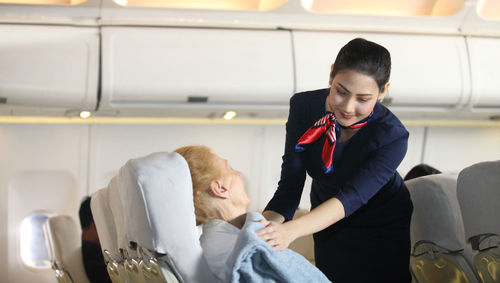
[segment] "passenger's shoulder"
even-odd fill
[[[202,232],[203,230],[202,236],[204,235],[208,235],[211,233],[220,233],[220,232],[224,233],[229,232],[233,232],[238,233],[238,229],[229,223],[225,221],[218,219],[214,219],[202,225]]]

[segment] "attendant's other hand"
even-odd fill
[[[286,249],[290,244],[290,243],[294,241],[296,237],[294,232],[291,228],[288,222],[283,224],[271,221],[262,220],[258,222],[261,222],[265,227],[260,230],[256,232],[257,236],[268,243],[273,249],[278,251]]]

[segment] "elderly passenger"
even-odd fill
[[[187,146],[174,150],[186,159],[192,176],[195,212],[197,225],[203,224],[203,233],[200,239],[204,254],[212,272],[224,282],[230,281],[226,276],[228,267],[225,263],[235,244],[237,236],[245,221],[245,214],[250,201],[242,182],[242,174],[231,167],[227,161],[214,154],[206,146]]]
[[[191,173],[193,188],[193,195],[196,219],[197,225],[203,224],[203,233],[200,240],[204,256],[211,271],[222,282],[252,282],[256,281],[277,282],[328,282],[328,280],[320,271],[301,256],[290,250],[276,252],[256,235],[255,231],[265,226],[258,221],[265,220],[261,214],[253,212],[247,214],[246,211],[250,201],[242,182],[242,174],[232,168],[226,160],[214,154],[206,146],[188,146],[174,150],[186,159]],[[294,267],[292,272],[289,267]]]

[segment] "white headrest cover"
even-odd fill
[[[474,236],[491,233],[500,235],[500,199],[500,161],[495,161],[491,162],[484,162],[476,164],[462,170],[458,177],[458,191],[457,193],[462,212],[465,228],[466,238],[469,239]]]
[[[113,259],[118,260],[120,259],[118,250],[117,241],[117,237],[115,225],[110,207],[108,202],[107,187],[96,192],[92,195],[91,202],[91,208],[93,217],[97,230],[102,250],[108,250],[113,258]]]
[[[50,238],[52,253],[59,267],[68,271],[74,282],[80,282],[85,283],[89,281],[85,273],[82,256],[81,247],[81,233],[79,228],[75,221],[70,216],[62,215],[50,217],[45,225]]]
[[[203,257],[196,225],[194,212],[192,183],[189,168],[183,157],[176,153],[159,152],[144,157],[130,160],[120,169],[119,176],[121,187],[120,194],[124,209],[126,237],[129,241],[134,241],[141,246],[163,254],[168,254],[175,263],[177,269],[185,282],[214,282],[213,277]]]
[[[413,203],[414,209],[412,216],[410,229],[411,235],[412,247],[420,240],[430,241],[438,245],[451,251],[456,251],[464,249],[465,245],[465,241],[463,224],[460,209],[456,195],[456,180],[457,176],[453,174],[438,174],[418,178],[407,181],[406,184],[410,192]]]
[[[120,191],[119,177],[115,176],[110,182],[107,189],[108,199],[109,206],[111,210],[113,219],[115,225],[116,233],[116,241],[117,247],[125,250],[128,246],[128,243],[125,237],[124,217],[122,204],[119,191]]]

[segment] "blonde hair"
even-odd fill
[[[190,170],[193,186],[193,196],[197,226],[213,219],[217,218],[217,213],[215,208],[213,205],[209,189],[211,182],[215,181],[221,178],[221,172],[215,162],[215,156],[207,146],[187,146],[176,149],[175,151],[184,157],[188,164]]]

